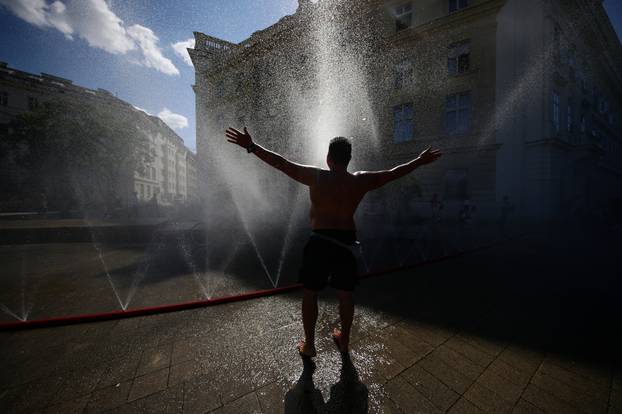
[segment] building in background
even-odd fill
[[[182,139],[159,118],[136,108],[103,89],[95,90],[75,85],[70,80],[47,74],[36,75],[11,68],[4,62],[0,62],[0,125],[7,124],[19,114],[32,110],[44,102],[57,102],[63,100],[75,103],[82,103],[108,107],[123,117],[129,117],[136,126],[138,133],[142,133],[147,139],[148,161],[133,173],[128,173],[126,189],[119,197],[126,202],[132,202],[135,193],[139,201],[149,201],[155,195],[159,203],[164,205],[179,202],[186,202],[197,197],[191,191],[196,191],[196,156],[184,144]],[[193,164],[191,176],[187,172],[188,159]]]
[[[298,11],[237,44],[195,32],[196,46],[189,50],[195,69],[197,151],[207,173],[225,149],[221,131],[228,125],[248,125],[261,142],[301,162],[321,162],[312,141],[338,135],[355,136],[355,168],[367,169],[387,167],[412,158],[428,145],[443,148],[443,159],[416,173],[415,181],[402,183],[403,191],[392,191],[398,203],[384,204],[384,208],[402,209],[416,193],[423,204],[437,193],[456,214],[466,199],[478,206],[478,215],[496,217],[504,199],[513,203],[515,216],[528,219],[559,219],[578,210],[604,210],[612,199],[622,197],[622,47],[599,0],[504,0],[340,1],[325,0],[315,3],[300,0]],[[370,209],[387,197],[381,193],[367,201]],[[216,170],[212,182],[202,179],[206,186],[219,186]],[[329,107],[333,113],[323,114],[322,107]]]

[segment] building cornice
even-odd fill
[[[414,41],[432,34],[436,32],[443,31],[479,17],[483,15],[497,13],[500,8],[505,4],[507,0],[488,0],[488,1],[474,5],[453,13],[447,14],[416,26],[414,26],[396,33],[388,40],[394,44],[397,45]]]

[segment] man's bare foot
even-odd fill
[[[348,344],[344,342],[343,334],[342,334],[341,330],[335,328],[331,336],[335,344],[339,350],[339,351],[343,353],[347,353],[348,351]]]
[[[308,346],[303,339],[297,345],[297,349],[301,356],[303,357],[307,357],[311,358],[316,356],[316,351],[314,346]]]

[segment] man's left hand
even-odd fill
[[[244,126],[243,132],[231,127],[226,130],[225,135],[226,135],[227,141],[238,145],[245,149],[249,147],[253,142],[251,136],[247,130]]]

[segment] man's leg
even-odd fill
[[[351,329],[354,313],[354,305],[351,291],[339,290],[337,292],[339,303],[339,309],[341,324],[341,332],[339,333],[335,332],[334,336],[338,343],[339,347],[342,352],[347,352],[348,350]]]
[[[318,313],[318,306],[317,302],[318,298],[318,292],[306,288],[303,289],[302,312],[303,325],[305,334],[305,340],[303,344],[299,344],[299,351],[303,354],[309,356],[315,356],[316,352],[315,347],[315,330]]]

